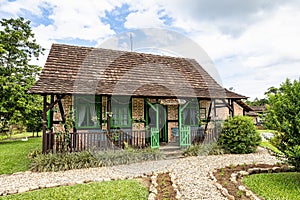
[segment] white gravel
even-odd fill
[[[246,163],[248,164],[257,163],[275,164],[278,160],[267,153],[267,151],[260,151],[259,153],[244,155],[233,155],[211,156],[206,156],[192,157],[170,160],[152,161],[119,166],[73,170],[61,172],[45,172],[41,173],[23,172],[10,175],[0,175],[0,196],[3,194],[21,192],[35,189],[49,187],[54,187],[60,185],[69,185],[86,182],[95,181],[105,181],[110,180],[131,178],[155,172],[171,171],[176,176],[176,184],[180,187],[180,191],[182,195],[182,199],[204,199],[219,200],[226,199],[216,188],[213,184],[213,181],[208,178],[208,173],[216,168],[220,168],[232,164],[234,165]]]

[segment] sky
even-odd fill
[[[54,0],[49,1],[39,0],[0,0],[0,18],[10,18],[23,17],[31,22],[32,29],[38,42],[46,49],[45,54],[36,63],[43,66],[52,43],[56,43],[127,50],[142,52],[152,52],[158,54],[179,56],[195,58],[225,88],[233,88],[233,91],[248,96],[252,101],[255,97],[262,98],[269,87],[273,86],[278,87],[287,78],[299,80],[300,72],[300,0],[253,0],[249,1],[231,0],[155,0],[148,1],[132,0]],[[201,60],[210,58],[208,62]]]

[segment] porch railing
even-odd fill
[[[126,143],[129,146],[136,148],[144,148],[150,146],[150,130],[144,130],[136,131],[129,129],[122,130],[116,129],[117,130],[112,130],[108,135],[106,131],[88,131],[82,132],[70,133],[68,137],[61,135],[57,135],[51,132],[46,133],[46,146],[47,152],[59,152],[65,150],[70,152],[74,152],[86,150],[101,150],[101,151],[124,148]],[[203,128],[199,127],[190,127],[190,138],[191,144],[202,143],[209,143],[215,141],[219,136],[222,130],[212,129],[208,129],[205,133]]]
[[[141,131],[123,130],[113,130],[108,135],[106,131],[97,131],[82,132],[70,133],[69,136],[64,135],[57,135],[51,132],[46,133],[47,147],[46,145],[47,152],[59,152],[64,150],[66,151],[73,152],[87,150],[103,150],[101,151],[116,149],[124,148],[126,142],[130,146],[137,148],[144,148],[150,145],[148,139],[150,135],[149,131],[144,131],[146,130]]]
[[[220,135],[222,130],[218,128],[211,128],[204,131],[204,128],[200,127],[191,127],[191,142],[192,144],[207,143],[216,142]]]

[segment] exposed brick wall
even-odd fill
[[[71,116],[70,115],[71,109],[73,109],[73,99],[71,95],[67,95],[60,101],[62,101],[63,109],[64,109],[64,113],[66,117],[66,118]],[[60,121],[62,120],[61,115],[58,104],[56,104],[53,108],[54,112],[54,116],[53,114],[54,121]],[[64,131],[64,129],[62,125],[60,124],[54,124],[54,132]],[[74,129],[70,129],[71,133],[73,130]],[[75,117],[73,116],[72,116],[73,118]]]
[[[167,106],[168,114],[168,120],[178,120],[178,105],[169,105]]]
[[[132,98],[132,119],[137,120],[145,120],[144,113],[144,99],[142,98]],[[145,128],[145,124],[142,122],[133,122],[132,125],[132,130],[144,130]]]
[[[138,120],[142,120],[140,119],[144,120],[144,99],[142,98],[132,98],[132,118]]]

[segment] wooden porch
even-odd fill
[[[52,132],[47,132],[45,136],[45,141],[48,141],[45,145],[45,149],[47,153],[61,152],[62,150],[66,150],[69,152],[75,152],[87,150],[92,150],[105,151],[110,150],[123,149],[127,143],[129,147],[138,148],[145,148],[151,146],[151,131],[149,130],[140,131],[124,130],[113,130],[109,133],[106,131],[98,131],[93,130],[89,131],[70,133],[68,136],[64,135],[58,135]],[[203,128],[199,127],[193,127],[190,131],[187,140],[191,142],[188,146],[192,144],[201,143],[207,143],[215,141],[220,135],[220,130],[214,129],[208,129],[205,133]],[[180,146],[179,141],[173,141],[170,143],[176,143],[176,145]]]

